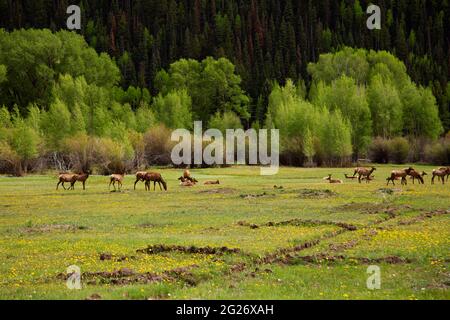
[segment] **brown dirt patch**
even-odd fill
[[[166,245],[161,244],[157,245],[152,245],[143,249],[139,249],[135,252],[139,253],[152,254],[156,254],[166,252],[177,252],[193,254],[202,254],[217,255],[221,255],[226,253],[230,254],[237,253],[241,253],[240,249],[236,248],[220,247],[208,247],[210,246],[204,247],[189,246],[171,245]]]

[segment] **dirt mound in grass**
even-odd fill
[[[165,271],[159,274],[150,272],[140,273],[128,268],[123,268],[110,272],[103,271],[99,272],[86,272],[82,273],[82,278],[87,284],[92,285],[105,284],[118,285],[141,284],[146,284],[154,282],[159,282],[164,280],[169,281],[181,281],[192,286],[197,285],[200,279],[190,272],[193,268],[198,268],[198,265],[190,265],[192,266],[182,267]],[[72,274],[61,274],[56,275],[58,279],[67,280]]]
[[[302,189],[295,191],[298,193],[298,197],[308,199],[321,199],[326,198],[333,197],[337,195],[338,194],[333,191],[328,189]]]
[[[285,262],[288,264],[296,264],[302,262],[313,264],[325,264],[341,262],[354,262],[362,264],[375,264],[379,263],[394,264],[408,264],[412,262],[411,259],[394,256],[389,256],[376,258],[358,257],[347,257],[343,255],[336,255],[316,254],[318,255],[299,256],[293,257]]]
[[[236,192],[236,190],[231,188],[215,188],[217,189],[213,189],[203,190],[199,191],[199,193],[204,194],[231,194],[235,192]]]
[[[263,193],[255,194],[242,194],[241,193],[240,198],[247,199],[253,199],[267,197],[275,197],[275,194],[271,194],[266,192],[261,192]]]
[[[88,228],[84,226],[79,226],[67,224],[45,224],[43,225],[37,225],[29,226],[22,228],[22,232],[23,231],[27,233],[45,233],[59,231],[70,231],[85,230]]]
[[[202,254],[219,255],[227,253],[239,253],[240,249],[236,248],[220,247],[208,247],[210,246],[204,247],[189,246],[171,245],[166,245],[161,244],[157,245],[152,245],[143,249],[139,249],[135,252],[149,254],[156,254],[166,252],[179,252],[193,254]]]

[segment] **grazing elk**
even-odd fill
[[[342,184],[343,182],[342,180],[338,179],[332,179],[332,174],[329,174],[327,179],[325,179],[329,181],[329,183],[336,184]]]
[[[70,183],[71,185],[69,188],[69,190],[73,190],[74,188],[73,186],[76,181],[76,174],[73,174],[61,173],[58,178],[59,180],[56,187],[56,190],[58,190],[60,183],[64,189],[65,190],[67,190],[64,185],[64,183]]]
[[[414,170],[409,173],[411,174],[409,174],[412,180],[413,184],[414,184],[416,178],[419,182],[419,184],[424,184],[424,179],[423,177],[428,174],[427,173],[423,171],[421,173],[415,170]]]
[[[449,180],[450,172],[450,167],[440,167],[439,170],[445,170],[447,171],[446,180],[447,181]]]
[[[110,177],[109,190],[112,183],[114,190],[116,190],[115,184],[117,181],[118,186],[118,190],[120,191],[125,174],[112,174]]]
[[[448,167],[444,168],[434,169],[432,172],[432,176],[431,183],[434,184],[434,180],[436,176],[442,181],[442,184],[445,184],[445,178],[450,172],[450,167]]]
[[[215,180],[217,181],[206,181],[205,180],[204,185],[218,185],[220,184],[219,180]]]
[[[137,172],[136,173],[136,180],[134,184],[134,191],[136,188],[136,184],[140,181],[145,182],[145,175],[148,173],[144,171],[139,171]]]
[[[89,173],[84,173],[76,175],[75,176],[75,181],[71,182],[71,188],[74,189],[74,186],[77,181],[81,182],[83,187],[83,190],[85,190],[85,185],[86,181],[89,177],[90,173],[88,172]]]
[[[156,184],[157,182],[162,192],[161,183],[165,191],[167,191],[167,185],[165,181],[162,177],[161,174],[154,172],[149,172],[144,176],[145,184],[145,189],[149,191],[150,191],[150,184],[153,180],[154,188],[154,192],[156,188]]]
[[[358,167],[359,168],[355,168],[355,170],[353,176],[356,176],[358,173],[358,180],[360,184],[361,182],[361,178],[364,177],[370,177],[372,174],[376,169],[375,167],[368,168]],[[366,183],[369,183],[370,179],[366,179]]]
[[[395,182],[393,181],[400,179],[401,177],[401,184],[407,185],[407,181],[406,178],[414,169],[411,167],[408,168],[400,170],[395,170],[391,171],[391,176],[386,179],[387,181],[387,185],[389,185],[389,183],[391,180],[394,186],[395,184]]]

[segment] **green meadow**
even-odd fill
[[[122,191],[108,190],[108,176],[90,176],[83,191],[79,183],[73,191],[60,189],[56,192],[57,174],[32,175],[22,178],[0,177],[0,299],[449,299],[450,223],[450,183],[431,185],[430,175],[426,176],[424,185],[415,184],[386,186],[386,178],[391,170],[399,166],[377,166],[374,181],[361,183],[345,179],[343,173],[353,174],[353,169],[334,168],[282,168],[275,176],[260,176],[258,167],[243,167],[192,169],[191,173],[200,183],[193,187],[180,187],[177,180],[183,170],[171,169],[151,169],[160,171],[168,184],[168,191],[145,191],[141,181],[133,191],[134,175],[126,176]],[[81,290],[72,290],[67,287],[67,267],[77,265],[81,271]],[[368,268],[371,264],[380,267],[380,289],[367,288]],[[322,179],[330,173],[336,178],[343,179],[344,184],[331,184]],[[203,181],[220,179],[220,185],[203,185]],[[433,167],[415,166],[430,173]]]

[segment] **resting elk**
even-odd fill
[[[336,184],[342,184],[343,182],[342,180],[338,179],[332,179],[332,174],[329,174],[327,179],[324,179],[329,181],[329,183]]]
[[[215,180],[217,181],[206,181],[205,180],[204,185],[218,185],[220,184],[219,180]]]

